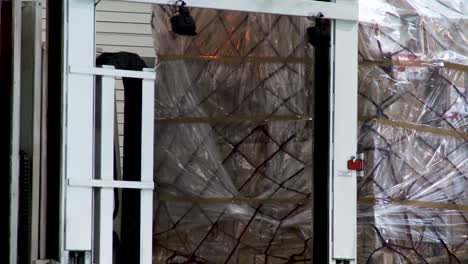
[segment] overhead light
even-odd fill
[[[193,36],[197,35],[196,28],[195,20],[194,19],[190,14],[189,8],[185,6],[187,4],[183,1],[177,1],[176,3],[180,2],[180,5],[178,7],[178,14],[177,14],[170,19],[171,24],[173,32],[179,35],[189,36]]]
[[[314,16],[315,22],[315,26],[309,27],[307,30],[307,39],[309,43],[315,47],[321,46],[330,47],[330,32],[331,32],[330,28],[330,24],[324,17],[322,13],[319,13],[315,18]]]

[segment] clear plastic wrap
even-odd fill
[[[375,0],[360,1],[361,20],[360,27],[359,107],[360,127],[359,150],[367,155],[366,175],[360,179],[358,186],[359,215],[358,224],[358,263],[468,263],[468,65],[468,2],[464,0],[395,0],[391,1]]]
[[[155,208],[154,263],[277,263],[310,262],[310,240],[312,236],[311,167],[313,137],[312,132],[312,49],[304,42],[304,34],[309,22],[302,18],[195,9],[191,12],[197,22],[199,35],[194,38],[182,37],[171,34],[168,21],[175,11],[165,6],[154,6],[153,29],[158,58],[156,99]],[[359,150],[366,154],[366,174],[358,182],[358,263],[468,263],[468,70],[468,3],[464,0],[362,0],[360,6],[359,58]]]
[[[153,6],[153,30],[158,60],[157,64],[155,140],[155,182],[154,263],[277,263],[310,261],[310,239],[312,235],[312,167],[312,76],[313,70],[310,46],[305,42],[304,34],[310,23],[307,19],[270,15],[198,9],[190,9],[197,23],[198,37],[188,37],[173,35],[168,22],[174,11],[169,6]]]

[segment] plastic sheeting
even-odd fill
[[[192,13],[197,21],[199,36],[192,39],[171,34],[168,22],[174,11],[167,7],[155,6],[153,18],[155,45],[159,58],[156,97],[156,154],[155,263],[275,263],[310,262],[310,246],[312,215],[310,199],[311,185],[312,130],[311,125],[312,67],[305,58],[311,57],[312,51],[304,41],[304,31],[309,24],[308,19],[194,9]],[[359,133],[359,148],[366,156],[366,175],[358,180],[358,263],[468,263],[468,143],[468,19],[468,3],[463,0],[362,0],[360,4]]]
[[[359,182],[358,263],[468,263],[468,72],[468,2],[461,0],[395,0],[391,1],[367,0],[360,3],[361,15],[359,55],[361,60],[359,71],[359,105],[360,127],[359,149],[367,155],[366,174]]]
[[[157,187],[155,192],[154,263],[258,263],[309,262],[312,231],[312,205],[311,201],[312,181],[312,85],[312,50],[303,37],[310,22],[307,18],[302,18],[197,9],[191,11],[197,23],[198,37],[177,36],[172,33],[168,22],[174,11],[166,6],[154,6],[153,29],[157,54],[156,113],[155,180]]]

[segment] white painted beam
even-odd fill
[[[141,182],[153,182],[154,146],[154,129],[155,87],[154,80],[142,80],[142,105],[141,150]],[[153,190],[141,190],[140,201],[141,205],[140,212],[140,264],[148,264],[152,263],[153,246],[152,248],[153,236]],[[155,74],[150,69],[144,69],[149,73]]]
[[[357,132],[358,68],[358,21],[348,21],[336,20],[334,23],[334,41],[333,46],[334,68],[332,78],[334,79],[333,84],[333,122],[333,140],[332,151],[333,155],[332,178],[332,193],[333,211],[332,226],[333,230],[332,235],[332,255],[335,260],[350,260],[353,264],[356,259],[357,225],[357,201],[356,190],[357,192],[356,172],[347,170],[347,162],[351,156],[356,156],[357,146]],[[357,0],[336,0],[340,3],[357,3]]]
[[[351,3],[344,3],[322,2],[310,0],[215,0],[185,0],[188,7],[206,8],[226,10],[263,13],[296,16],[301,16],[308,17],[315,16],[319,13],[323,14],[325,18],[329,19],[352,20],[358,21],[358,5]],[[175,1],[159,0],[124,0],[127,2],[148,3],[166,5],[175,3]]]
[[[111,76],[101,76],[96,78],[97,82],[96,89],[96,114],[97,118],[96,127],[96,161],[95,165],[96,169],[96,179],[108,181],[112,182],[114,177],[114,112],[115,108],[114,103],[115,99],[115,78]],[[96,205],[96,212],[94,226],[94,235],[97,236],[96,250],[95,255],[97,255],[97,264],[113,263],[113,220],[114,198],[114,193],[113,189],[107,188],[100,188],[95,190],[96,196],[95,207]],[[102,66],[112,70],[112,66]]]
[[[62,162],[64,179],[92,179],[94,175],[94,92],[95,81],[94,76],[77,74],[66,72],[65,78],[63,111],[65,119],[63,129],[63,143],[64,151],[62,155]],[[95,64],[95,41],[94,37],[95,19],[94,1],[86,0],[67,0],[67,21],[65,26],[66,46],[65,55],[66,65],[75,64],[93,68]],[[65,203],[65,250],[74,251],[92,251],[92,214],[93,210],[92,197],[92,188],[86,187],[76,187],[66,186]]]
[[[133,189],[150,190],[154,190],[154,185],[153,181],[142,182],[132,181],[127,181],[105,180],[98,180],[96,179],[92,180],[70,179],[69,178],[68,183],[69,186],[80,187],[107,188],[114,189]]]
[[[122,70],[103,68],[91,67],[83,66],[71,65],[69,71],[69,72],[74,74],[102,76],[124,77],[141,79],[154,80],[156,77],[154,72],[150,71],[140,71]]]

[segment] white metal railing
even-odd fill
[[[96,75],[96,97],[95,116],[96,120],[95,145],[95,175],[94,179],[76,178],[68,178],[67,183],[68,187],[83,188],[94,188],[96,192],[94,224],[94,234],[97,251],[97,263],[112,263],[113,253],[113,204],[114,194],[113,189],[141,189],[140,202],[140,264],[152,263],[152,247],[153,191],[154,187],[153,178],[153,154],[154,120],[154,86],[155,74],[153,69],[146,69],[139,71],[116,70],[113,66],[103,66],[102,68],[90,67],[70,66],[70,74]],[[141,182],[114,180],[114,143],[115,107],[114,103],[115,97],[115,77],[125,77],[142,79],[141,162]],[[84,217],[92,217],[93,211],[89,212],[79,212],[83,214],[90,214]]]

